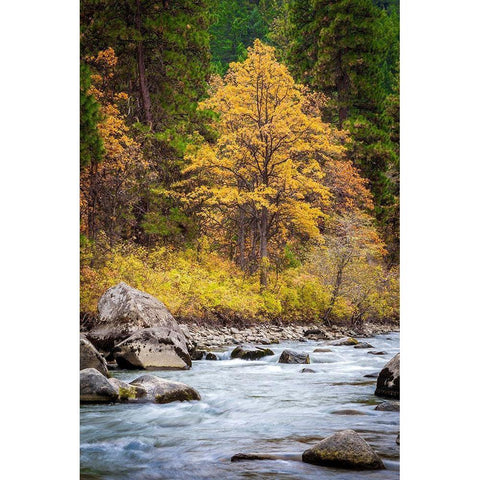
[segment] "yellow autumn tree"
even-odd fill
[[[309,114],[307,93],[304,87],[295,83],[285,66],[276,61],[273,48],[256,40],[244,62],[232,63],[224,80],[217,79],[210,97],[201,104],[199,108],[212,110],[219,115],[215,126],[220,136],[214,145],[203,142],[190,149],[186,157],[189,163],[183,172],[188,176],[191,189],[185,200],[201,206],[205,227],[216,227],[226,231],[236,239],[235,259],[243,269],[260,269],[260,285],[265,288],[272,243],[280,247],[291,235],[316,240],[321,239],[320,226],[331,196],[323,182],[324,174],[321,166],[326,160],[343,156],[343,151],[330,127],[321,120],[320,116]]]

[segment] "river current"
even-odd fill
[[[203,400],[195,402],[177,402],[164,405],[152,404],[81,405],[80,418],[81,478],[85,480],[164,480],[307,479],[334,479],[338,480],[375,479],[387,480],[399,478],[399,447],[395,442],[399,429],[399,412],[375,411],[375,405],[383,401],[374,394],[376,380],[365,375],[378,372],[399,350],[399,333],[391,333],[361,340],[372,344],[374,349],[356,349],[350,346],[327,346],[324,341],[286,342],[269,346],[276,354],[257,361],[229,360],[231,349],[219,353],[220,361],[194,361],[190,371],[116,371],[111,374],[127,382],[145,373],[190,384],[200,392]],[[386,470],[358,472],[312,465],[300,462],[302,452],[327,436],[346,428],[355,430],[378,452],[385,464]],[[280,353],[286,348],[310,354],[311,365],[278,364]],[[281,459],[237,462],[231,462],[230,457],[239,452],[277,454]],[[317,347],[329,347],[332,353],[312,353]],[[386,355],[367,354],[372,350],[386,351]],[[303,367],[314,369],[316,373],[300,373]],[[347,415],[342,410],[356,411]]]

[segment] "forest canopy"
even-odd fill
[[[94,315],[98,298],[110,285],[123,280],[162,299],[176,316],[214,319],[224,317],[263,320],[311,320],[326,322],[398,321],[399,200],[399,0],[162,0],[81,0],[80,164],[81,312]]]

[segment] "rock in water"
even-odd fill
[[[97,370],[105,376],[108,377],[108,370],[106,361],[89,340],[82,334],[80,336],[80,370],[88,368],[93,368]]]
[[[146,393],[144,400],[163,404],[178,401],[182,401],[201,400],[200,394],[193,388],[185,384],[164,379],[151,375],[144,375],[130,382],[130,385],[137,387],[142,387]]]
[[[385,469],[384,465],[381,459],[364,439],[353,430],[343,430],[328,437],[303,453],[302,458],[303,462],[330,467],[334,467],[363,470],[364,469]]]
[[[261,358],[265,356],[274,355],[273,351],[267,348],[250,345],[242,345],[236,347],[231,353],[231,358],[239,358],[245,360],[256,360]]]
[[[237,453],[231,457],[231,462],[247,461],[254,460],[277,460],[278,456],[273,455],[269,454],[255,453]]]
[[[110,383],[108,379],[97,370],[93,368],[87,368],[80,371],[80,403],[107,403],[116,401],[118,397],[117,391],[115,389]]]
[[[296,364],[310,364],[310,359],[309,355],[305,353],[301,353],[290,350],[284,350],[281,355],[279,359],[279,363]]]
[[[400,411],[400,403],[395,401],[387,401],[379,404],[375,407],[375,410],[380,411]]]
[[[332,352],[332,350],[328,348],[317,348],[312,352],[315,353],[325,353]]]
[[[157,327],[176,335],[186,346],[186,338],[181,328],[163,303],[151,295],[131,287],[122,281],[117,285],[108,289],[99,300],[98,305],[99,318],[95,321],[92,329],[88,332],[87,337],[100,351],[110,352],[115,345],[131,336],[135,332],[148,328]]]
[[[378,376],[376,389],[374,394],[381,397],[386,397],[400,400],[400,353],[399,353],[387,363]]]
[[[185,342],[177,332],[160,327],[155,327],[138,331],[125,340],[121,342],[113,349],[112,353],[117,363],[121,368],[132,369],[189,369],[192,365],[190,356]]]
[[[329,342],[329,345],[338,346],[346,346],[357,345],[359,342],[355,339],[351,337],[345,337],[340,339]]]
[[[210,360],[214,361],[218,360],[217,356],[213,353],[209,352],[206,355],[206,360]]]
[[[366,342],[361,342],[357,344],[353,347],[356,349],[372,348],[374,347],[370,344]]]
[[[312,369],[308,368],[303,368],[301,371],[301,373],[316,373],[316,371]]]

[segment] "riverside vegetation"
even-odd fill
[[[314,322],[359,327],[365,322],[399,322],[398,222],[399,180],[398,75],[398,1],[346,0],[337,3],[320,0],[257,0],[147,1],[81,0],[81,207],[81,310],[84,321],[95,317],[97,299],[112,285],[124,281],[161,299],[178,319],[211,323]]]

